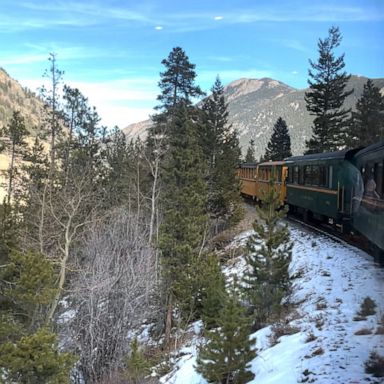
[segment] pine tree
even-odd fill
[[[189,59],[184,50],[179,47],[174,47],[166,59],[162,60],[162,64],[165,66],[166,70],[160,73],[161,79],[158,85],[161,90],[161,94],[157,98],[161,103],[157,109],[168,112],[181,102],[186,105],[192,105],[192,98],[201,96],[204,94],[199,87],[194,84],[196,74],[195,69],[195,65],[190,63]]]
[[[60,353],[56,336],[47,329],[41,328],[33,334],[21,337],[16,343],[7,342],[7,343],[0,345],[0,373],[2,377],[2,382],[6,383],[35,384],[45,383],[48,384],[61,384],[70,383],[70,379],[69,374],[76,359],[70,353]]]
[[[156,150],[166,151],[168,132],[168,123],[178,105],[192,106],[192,99],[205,95],[199,86],[195,85],[195,79],[197,75],[195,71],[195,65],[190,62],[188,57],[183,49],[175,46],[169,54],[168,57],[161,62],[165,67],[165,71],[160,73],[161,78],[158,84],[161,91],[157,98],[161,103],[155,108],[160,112],[152,116],[153,124],[148,131],[148,135],[146,141],[149,152],[155,151],[155,147],[156,138],[162,137],[160,148],[156,148]]]
[[[255,152],[255,143],[253,139],[252,138],[249,142],[249,144],[245,157],[245,162],[247,163],[251,163],[256,161]]]
[[[175,112],[169,127],[169,150],[164,161],[163,178],[164,187],[162,196],[163,212],[163,221],[160,227],[160,234],[159,247],[161,252],[163,268],[163,280],[167,294],[168,307],[168,316],[171,316],[172,308],[175,303],[181,310],[184,318],[191,318],[195,310],[196,300],[196,275],[194,271],[194,264],[204,243],[207,228],[206,201],[206,192],[204,176],[205,172],[205,164],[202,153],[197,141],[197,130],[196,123],[191,114],[193,110],[184,105],[179,105]]]
[[[56,169],[57,142],[62,132],[62,126],[60,122],[61,113],[60,108],[59,86],[62,80],[64,72],[58,69],[56,54],[51,52],[48,59],[50,63],[49,69],[45,71],[44,76],[50,80],[50,88],[48,89],[43,86],[40,90],[41,95],[45,103],[46,111],[46,121],[48,133],[50,137],[50,169],[49,174],[52,186],[54,174]]]
[[[207,172],[208,200],[208,210],[211,216],[217,223],[220,219],[229,222],[237,220],[230,220],[239,216],[240,205],[239,182],[235,170],[240,160],[240,150],[237,131],[232,131],[230,123],[228,125],[228,105],[225,101],[224,94],[224,89],[219,78],[217,78],[211,90],[213,95],[204,100],[202,107],[202,117],[200,127],[200,141],[208,166]]]
[[[69,383],[69,371],[76,360],[70,354],[59,352],[56,336],[45,327],[46,312],[56,292],[54,285],[56,277],[53,264],[42,255],[34,251],[24,252],[12,250],[8,263],[0,270],[0,297],[2,304],[0,308],[0,376],[7,383],[49,383],[54,384]]]
[[[249,318],[246,316],[244,308],[240,304],[236,297],[232,293],[225,301],[224,306],[218,315],[217,321],[218,327],[205,333],[207,343],[200,350],[198,355],[196,368],[198,372],[202,374],[209,383],[236,384],[241,384],[249,382],[254,378],[254,374],[249,371],[249,363],[256,356],[256,352],[252,348],[253,343],[249,337],[251,331]]]
[[[14,111],[10,123],[0,131],[0,135],[4,138],[3,146],[8,149],[10,159],[8,169],[6,172],[8,178],[7,185],[7,193],[5,198],[1,207],[0,228],[0,238],[4,245],[8,244],[9,247],[15,239],[15,234],[17,223],[20,219],[19,215],[20,207],[20,199],[22,192],[22,182],[17,164],[17,159],[23,158],[26,152],[27,145],[25,139],[28,133],[25,126],[25,122],[23,117],[19,111]]]
[[[8,146],[10,154],[10,162],[8,170],[7,204],[9,205],[14,191],[14,180],[17,169],[15,162],[17,157],[23,156],[25,152],[27,144],[25,140],[28,132],[25,126],[25,122],[23,117],[19,111],[14,111],[10,123],[0,132],[1,136],[5,137],[9,142]]]
[[[253,225],[254,233],[249,239],[248,244],[248,253],[245,259],[246,260],[247,268],[243,278],[243,289],[246,299],[254,313],[256,327],[262,327],[265,322],[275,315],[280,313],[282,299],[286,293],[289,287],[289,280],[288,269],[291,258],[291,254],[292,244],[289,239],[289,232],[287,226],[281,224],[280,219],[285,216],[286,210],[277,210],[279,206],[279,200],[277,192],[273,189],[273,182],[271,182],[262,207],[258,209],[260,219],[256,219]]]
[[[201,281],[199,289],[200,291],[201,311],[200,315],[203,321],[205,329],[211,329],[218,326],[217,320],[218,314],[222,308],[227,297],[227,294],[225,286],[225,281],[217,255],[213,254],[209,254],[204,257],[203,261],[198,264],[199,269],[195,272],[200,276]]]
[[[56,291],[54,287],[56,277],[53,264],[42,255],[34,251],[23,252],[12,250],[10,257],[6,265],[1,269],[0,280],[0,292],[2,299],[1,315],[7,314],[6,319],[11,315],[12,319],[11,324],[19,324],[19,331],[15,336],[20,336],[20,334],[33,332],[45,323],[45,316],[47,308],[53,299]],[[10,332],[6,337],[6,341],[13,341],[12,335]]]
[[[373,81],[369,79],[365,85],[361,98],[357,101],[356,108],[356,112],[352,112],[352,120],[353,118],[352,131],[350,137],[350,146],[353,147],[370,145],[384,139],[384,98],[381,94],[379,88],[374,86]]]
[[[131,351],[129,356],[126,361],[127,371],[125,375],[129,380],[130,383],[135,384],[140,384],[144,382],[144,377],[149,374],[150,370],[150,362],[146,358],[140,349],[140,347],[137,338],[134,338],[130,346]]]
[[[265,161],[271,160],[274,161],[282,160],[288,157],[292,156],[291,149],[291,141],[286,122],[280,116],[274,126],[272,135],[270,140],[268,143],[264,158]]]
[[[318,153],[337,150],[346,145],[347,135],[347,129],[350,122],[350,115],[351,109],[343,109],[343,104],[346,97],[353,93],[353,90],[345,91],[346,85],[351,76],[342,71],[345,66],[343,53],[340,57],[335,57],[333,50],[339,46],[342,38],[338,27],[331,27],[327,38],[319,40],[318,44],[319,58],[317,63],[310,61],[309,79],[308,82],[310,89],[305,95],[306,106],[311,115],[315,116],[313,124],[313,136],[306,144],[308,149],[306,153]]]

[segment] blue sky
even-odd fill
[[[338,25],[344,38],[338,53],[345,52],[346,71],[373,78],[384,77],[384,0],[298,0],[294,1],[260,0],[87,0],[0,0],[0,66],[23,85],[35,90],[45,82],[42,75],[48,64],[48,52],[56,52],[59,68],[65,71],[64,82],[74,87],[78,87],[96,108],[106,125],[124,127],[130,123],[145,120],[155,104],[158,91],[159,72],[163,70],[161,62],[175,46],[181,46],[196,66],[197,82],[205,91],[209,90],[218,74],[224,84],[242,77],[260,78],[271,77],[297,88],[305,88],[307,84],[308,59],[317,60],[317,39],[326,37],[330,25]]]

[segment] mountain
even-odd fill
[[[229,105],[229,121],[239,133],[241,145],[245,153],[250,139],[254,139],[256,156],[259,157],[263,155],[273,130],[273,125],[280,116],[287,122],[292,142],[292,151],[294,155],[302,154],[305,148],[305,143],[312,135],[312,124],[313,118],[306,109],[306,104],[304,98],[305,93],[309,89],[296,89],[276,80],[268,78],[256,79],[243,78],[232,82],[223,89]],[[364,85],[369,78],[359,76],[351,76],[346,89],[354,88],[355,92],[345,100],[345,108],[354,107],[361,96]],[[128,126],[122,130],[130,137],[145,136],[146,129],[151,125],[151,121],[148,120]],[[384,93],[384,79],[373,79],[374,84]]]
[[[22,116],[24,116],[27,129],[32,132],[34,131],[34,127],[38,126],[41,122],[40,118],[43,107],[43,102],[33,92],[26,88],[24,88],[15,80],[9,76],[5,70],[0,67],[0,129],[8,123],[14,110],[20,111]]]
[[[28,89],[21,86],[17,81],[10,77],[4,69],[0,68],[0,130],[7,125],[12,117],[13,111],[20,111],[21,115],[24,117],[27,130],[31,133],[30,137],[25,140],[29,143],[32,143],[34,134],[41,124],[41,116],[43,116],[44,103],[36,96],[37,95]],[[5,189],[3,188],[4,178],[4,172],[8,169],[9,161],[9,154],[5,151],[0,152],[0,201],[4,199]]]

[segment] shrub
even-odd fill
[[[365,372],[371,374],[375,377],[384,377],[384,357],[380,355],[377,352],[373,351],[370,354],[369,358],[365,363]]]
[[[269,339],[271,346],[275,345],[278,343],[278,339],[283,336],[287,335],[291,335],[300,332],[300,328],[293,326],[292,326],[288,323],[284,323],[280,322],[275,324],[271,327],[272,332],[270,336],[269,335]]]
[[[377,306],[374,300],[373,301],[370,297],[366,297],[360,307],[360,311],[357,314],[363,317],[373,315],[377,312],[376,311],[375,309]]]
[[[305,342],[308,343],[316,340],[317,338],[311,330],[308,334],[307,332],[307,338],[306,336]]]

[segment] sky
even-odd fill
[[[339,26],[343,39],[336,53],[345,53],[346,72],[373,78],[384,77],[384,0],[177,0],[0,0],[0,66],[23,85],[35,91],[44,84],[43,72],[49,67],[48,57],[50,52],[56,53],[58,68],[64,71],[63,82],[80,90],[97,109],[103,124],[111,128],[116,125],[123,128],[132,123],[144,120],[152,113],[159,93],[158,82],[164,67],[161,62],[176,45],[182,47],[196,68],[196,83],[208,93],[218,74],[224,85],[239,78],[273,78],[296,88],[307,88],[309,59],[316,61],[318,57],[317,45],[318,39],[327,37],[328,29],[333,25]]]

